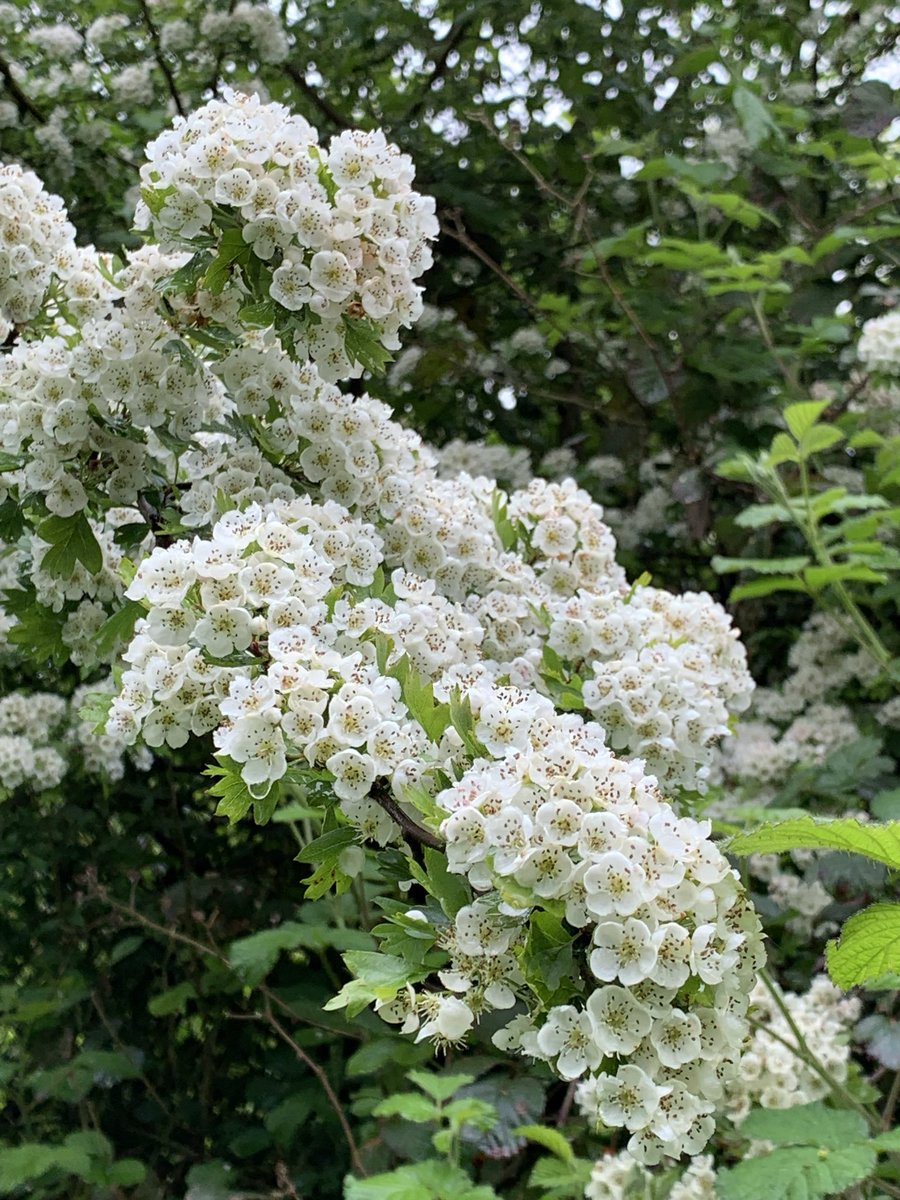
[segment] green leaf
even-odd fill
[[[0,1146],[0,1193],[7,1194],[44,1175],[53,1169],[68,1175],[86,1176],[91,1170],[91,1159],[83,1150],[72,1146],[57,1146],[34,1143],[28,1143],[18,1146]]]
[[[732,101],[745,135],[751,146],[756,148],[771,134],[780,134],[780,130],[771,116],[766,104],[752,90],[740,85],[733,88]]]
[[[317,951],[331,948],[349,951],[370,952],[374,944],[373,938],[362,930],[287,922],[274,929],[264,930],[233,942],[229,951],[230,965],[247,985],[254,986],[261,982],[272,969],[281,953],[302,948]]]
[[[861,854],[894,868],[900,868],[900,822],[861,822],[853,818],[843,818],[830,820],[806,816],[771,825],[733,837],[727,846],[728,853],[743,856],[758,853],[776,853],[796,849],[829,849]]]
[[[431,847],[425,847],[423,852],[427,885],[432,895],[437,899],[446,915],[451,919],[455,917],[459,910],[471,901],[471,891],[464,875],[451,873],[448,869],[446,856],[441,852]]]
[[[801,436],[799,446],[801,455],[805,458],[815,453],[819,453],[831,448],[844,440],[845,436],[838,427],[830,424],[816,424],[809,429]]]
[[[418,970],[403,958],[371,951],[354,951],[343,955],[347,967],[356,977],[344,986],[339,993],[325,1004],[325,1010],[330,1011],[346,1007],[351,1018],[359,1013],[370,1003],[377,1000],[390,1001],[408,983],[419,982],[427,976],[428,969]]]
[[[765,1140],[780,1145],[803,1145],[827,1147],[835,1149],[866,1138],[869,1129],[865,1120],[858,1112],[831,1108],[820,1102],[784,1109],[754,1109],[741,1124],[740,1133],[752,1139]]]
[[[385,1117],[397,1116],[414,1123],[424,1123],[440,1120],[440,1111],[436,1104],[426,1096],[416,1092],[393,1094],[373,1108],[373,1115]]]
[[[462,1074],[439,1075],[417,1070],[412,1070],[407,1073],[407,1078],[436,1102],[443,1103],[450,1099],[456,1092],[474,1082],[474,1076]]]
[[[747,583],[736,586],[730,594],[729,601],[734,602],[745,599],[761,598],[779,591],[795,591],[806,592],[807,588],[803,582],[793,577],[779,575],[753,580]]]
[[[175,1014],[183,1014],[186,1010],[188,1001],[196,998],[197,994],[193,984],[185,981],[168,990],[153,997],[148,1001],[148,1010],[151,1015],[159,1017]]]
[[[811,592],[816,592],[831,584],[838,582],[851,582],[882,583],[887,580],[887,576],[883,573],[864,565],[846,564],[834,564],[829,566],[819,567],[810,566],[803,571],[804,581]]]
[[[123,606],[101,625],[93,640],[93,647],[97,661],[102,661],[111,657],[120,647],[131,641],[137,620],[145,614],[145,609],[139,602],[126,600]]]
[[[574,1162],[575,1156],[568,1138],[559,1130],[550,1126],[529,1124],[519,1126],[514,1129],[513,1133],[545,1148],[562,1160],[569,1163]]]
[[[233,824],[245,817],[251,808],[260,798],[253,795],[240,775],[240,765],[223,755],[218,755],[216,761],[204,770],[203,774],[216,780],[209,788],[210,794],[219,800],[216,810],[216,816],[224,816]],[[269,794],[274,790],[277,794],[280,790],[276,782]]]
[[[463,1169],[443,1160],[426,1160],[422,1162],[402,1166],[393,1171],[371,1176],[363,1180],[348,1176],[344,1182],[344,1200],[500,1200],[493,1188],[487,1185],[475,1185]]]
[[[348,357],[358,363],[373,374],[382,374],[387,364],[393,361],[393,354],[382,345],[377,326],[370,318],[354,318],[344,315],[343,320],[345,347]]]
[[[36,530],[37,536],[51,546],[42,559],[42,569],[51,576],[61,578],[71,578],[79,561],[91,575],[99,574],[103,565],[103,556],[101,548],[85,515],[83,511],[70,517],[51,516],[42,522]]]
[[[799,441],[807,431],[811,429],[828,406],[829,401],[808,401],[791,405],[785,409],[783,416],[793,436]]]
[[[838,940],[829,942],[827,948],[827,963],[829,972],[836,985],[846,990],[877,978],[889,972],[900,972],[900,904],[880,903],[871,906],[856,914],[845,923]]]
[[[801,556],[781,558],[762,559],[727,558],[715,555],[711,561],[712,569],[720,574],[749,570],[768,575],[784,573],[799,572],[811,562],[809,556]]]
[[[720,1200],[812,1200],[841,1193],[870,1174],[876,1164],[876,1151],[866,1143],[856,1144],[833,1150],[810,1147],[796,1147],[780,1149],[763,1156],[746,1160],[729,1169],[719,1171],[716,1178],[716,1193]]]

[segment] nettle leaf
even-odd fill
[[[103,566],[103,556],[101,548],[85,515],[83,511],[70,517],[51,516],[42,522],[36,530],[37,536],[51,545],[41,561],[41,568],[49,575],[60,578],[71,578],[79,561],[91,575],[99,573]]]
[[[771,825],[733,837],[727,846],[728,853],[743,856],[758,853],[775,853],[796,849],[831,849],[861,854],[894,868],[900,868],[900,822],[877,823],[873,822],[862,823],[852,817],[829,820],[806,816]]]
[[[839,939],[828,943],[826,954],[829,973],[836,984],[844,990],[861,985],[886,974],[900,972],[900,904],[880,903],[869,907],[851,917],[842,928]]]
[[[876,1165],[876,1150],[865,1142],[835,1149],[824,1149],[808,1146],[778,1149],[762,1157],[748,1159],[731,1168],[719,1171],[716,1178],[716,1193],[720,1200],[816,1200],[820,1197],[841,1193],[870,1174]]]
[[[835,1149],[866,1138],[868,1129],[865,1119],[854,1111],[829,1108],[820,1101],[787,1109],[754,1109],[740,1125],[741,1134],[752,1139],[765,1140],[780,1145],[808,1145]]]

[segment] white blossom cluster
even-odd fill
[[[346,131],[321,148],[314,128],[283,106],[226,90],[224,101],[213,101],[177,122],[147,147],[147,163],[141,168],[142,198],[135,216],[137,227],[151,230],[165,252],[179,250],[211,235],[222,249],[222,231],[236,230],[266,282],[266,292],[281,310],[297,315],[292,332],[297,352],[313,359],[326,379],[348,378],[363,372],[352,343],[353,322],[368,318],[385,348],[399,348],[398,331],[413,324],[422,311],[421,288],[413,282],[432,264],[428,243],[438,232],[434,201],[412,190],[413,163],[379,132]],[[230,256],[237,260],[240,244]]]
[[[200,32],[212,45],[233,48],[235,36],[247,42],[261,61],[267,63],[281,63],[287,58],[289,51],[289,42],[277,12],[264,3],[255,4],[245,0],[240,0],[228,11],[212,10],[204,14],[200,22]],[[173,22],[165,26],[167,42],[170,48],[184,50],[191,44],[177,45],[183,35],[179,27],[173,28]],[[189,32],[194,35],[190,26],[183,22]]]
[[[447,478],[453,478],[463,473],[473,477],[484,476],[495,480],[507,490],[513,490],[527,486],[534,474],[530,453],[523,447],[514,447],[502,442],[492,443],[454,439],[436,451],[440,476]]]
[[[86,508],[89,488],[118,504],[134,503],[138,492],[154,474],[151,448],[138,432],[163,428],[176,437],[190,436],[214,410],[218,386],[216,378],[186,351],[180,354],[171,328],[155,310],[159,299],[154,285],[179,263],[150,250],[135,253],[119,278],[124,294],[121,306],[112,307],[117,289],[97,287],[98,271],[81,260],[65,281],[67,312],[84,318],[76,335],[68,326],[38,340],[18,341],[0,361],[0,420],[4,433],[4,450],[24,459],[21,469],[0,473],[0,487],[18,486],[21,492],[39,493],[51,513],[66,518]]]
[[[869,370],[891,374],[900,374],[900,311],[888,313],[865,322],[857,346],[858,357]]]
[[[453,1022],[465,1023],[486,1009],[512,1007],[515,992],[514,959],[507,953],[521,935],[523,909],[555,902],[579,940],[595,987],[582,1003],[552,1006],[543,1016],[517,1017],[494,1038],[500,1047],[550,1061],[563,1079],[582,1079],[577,1096],[584,1112],[610,1126],[624,1126],[632,1133],[628,1149],[645,1163],[701,1151],[712,1134],[714,1110],[736,1068],[747,1026],[741,1017],[762,959],[761,929],[732,868],[709,839],[709,824],[676,816],[638,760],[618,760],[605,743],[601,728],[557,713],[542,697],[510,687],[483,689],[477,685],[469,691],[476,735],[492,758],[477,761],[436,801],[449,815],[441,826],[450,870],[465,874],[480,897],[457,913],[450,942],[451,970],[440,977],[454,997]],[[437,1015],[428,1017],[437,1032],[451,1041],[454,1028]]]
[[[807,941],[813,937],[821,938],[836,931],[836,926],[831,922],[820,919],[824,910],[834,902],[834,898],[815,874],[816,856],[810,852],[794,851],[787,856],[772,855],[752,855],[748,861],[748,867],[753,877],[765,884],[767,898],[774,902],[782,911],[789,914],[785,928]]]
[[[58,197],[46,192],[42,183],[35,174],[16,165],[0,165],[0,341],[5,340],[12,327],[32,320],[40,311],[54,273],[59,273],[60,259],[74,254],[74,229],[68,220],[63,203]]]
[[[878,668],[869,654],[860,649],[847,649],[849,638],[839,622],[827,613],[815,613],[808,619],[788,653],[790,673],[781,686],[756,690],[753,702],[753,716],[766,720],[784,722],[807,711],[811,706],[829,698],[852,682],[866,686],[878,676]]]
[[[744,720],[729,740],[722,745],[722,770],[731,782],[772,785],[782,782],[797,764],[811,765],[822,762],[832,752],[855,741],[862,735],[849,707],[844,704],[813,703],[781,732],[772,721]]]
[[[67,762],[57,745],[67,716],[67,705],[63,698],[52,693],[15,691],[0,698],[0,788],[9,792],[26,785],[36,793],[53,788],[60,783],[67,771]]]
[[[360,330],[391,348],[422,306],[415,280],[428,264],[434,203],[412,191],[412,164],[379,134],[343,134],[322,148],[310,126],[280,106],[227,92],[156,139],[143,172],[142,224],[161,243],[136,252],[117,273],[92,252],[56,256],[59,299],[43,338],[15,343],[0,369],[0,417],[19,465],[0,479],[13,499],[35,494],[55,520],[80,519],[100,545],[101,570],[48,571],[50,543],[32,531],[17,549],[40,604],[60,617],[62,641],[76,665],[90,666],[100,627],[125,600],[143,609],[116,677],[104,734],[89,752],[86,720],[72,721],[66,741],[90,769],[119,777],[126,766],[207,737],[221,766],[260,800],[281,780],[328,786],[360,841],[393,842],[422,818],[476,894],[436,936],[449,956],[438,990],[411,990],[382,1013],[439,1044],[460,1041],[486,1011],[515,1009],[497,1044],[546,1060],[566,1080],[580,1079],[580,1103],[593,1118],[629,1129],[631,1153],[649,1163],[703,1149],[745,1033],[744,1008],[761,956],[759,923],[705,823],[677,816],[656,784],[703,788],[711,746],[747,702],[751,685],[742,648],[724,610],[705,595],[676,596],[626,581],[603,510],[571,481],[535,480],[506,494],[489,475],[441,477],[437,458],[378,401],[343,394],[330,380],[357,374]],[[543,913],[569,928],[572,964],[563,1001],[536,1006],[525,976],[522,934]]]
[[[703,1200],[716,1200],[715,1181],[716,1177],[712,1155],[697,1156],[679,1177],[667,1187],[626,1150],[605,1156],[595,1163],[584,1193],[586,1200],[651,1200]]]
[[[798,1045],[791,1026],[766,986],[759,982],[751,994],[751,1014],[766,1028],[755,1028],[751,1042],[741,1061],[740,1073],[728,1086],[728,1108],[732,1119],[740,1123],[754,1106],[781,1109],[812,1102],[828,1094],[828,1084],[806,1064],[800,1052],[794,1053],[789,1047]],[[850,1031],[860,1014],[861,1004],[858,998],[845,996],[822,974],[813,979],[808,992],[801,994],[783,993],[782,998],[796,1027],[801,1030],[809,1050],[831,1077],[839,1082],[846,1080],[850,1058]]]

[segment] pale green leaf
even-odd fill
[[[740,1133],[748,1138],[773,1142],[777,1145],[803,1145],[836,1148],[865,1139],[868,1129],[865,1119],[855,1111],[830,1108],[820,1102],[784,1109],[755,1109],[741,1122]]]
[[[886,974],[900,971],[900,904],[880,903],[871,906],[850,918],[843,927],[838,940],[829,942],[827,949],[827,962],[829,973],[836,984],[845,990]]]
[[[758,853],[776,853],[796,849],[828,849],[858,853],[895,868],[900,868],[900,821],[883,823],[869,822],[863,823],[850,817],[830,820],[806,816],[770,825],[732,838],[727,847],[729,853],[742,856]]]
[[[783,1148],[759,1157],[747,1159],[732,1168],[719,1171],[716,1178],[716,1193],[720,1200],[817,1200],[821,1197],[839,1194],[871,1173],[876,1163],[876,1151],[867,1143],[857,1143],[843,1148],[831,1150],[808,1147]]]

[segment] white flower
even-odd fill
[[[587,1009],[593,1022],[595,1040],[603,1055],[612,1054],[628,1055],[634,1052],[651,1027],[651,1017],[647,1010],[627,988],[610,985],[594,991],[588,999]]]
[[[641,921],[630,918],[623,922],[604,922],[596,927],[593,938],[594,946],[589,959],[591,971],[601,981],[611,981],[617,979],[626,986],[634,985],[649,977],[655,965],[657,954],[650,929]]]
[[[623,1126],[632,1131],[641,1130],[649,1124],[659,1105],[660,1099],[670,1091],[670,1087],[655,1085],[646,1073],[638,1067],[627,1065],[619,1068],[615,1075],[601,1074],[596,1077],[598,1109],[603,1122],[613,1127]]]
[[[542,1053],[548,1058],[556,1057],[556,1067],[562,1078],[569,1080],[576,1079],[589,1069],[594,1069],[600,1065],[602,1054],[596,1043],[591,1019],[587,1012],[580,1012],[570,1005],[553,1007],[549,1010],[546,1021],[538,1032],[537,1043]]]

